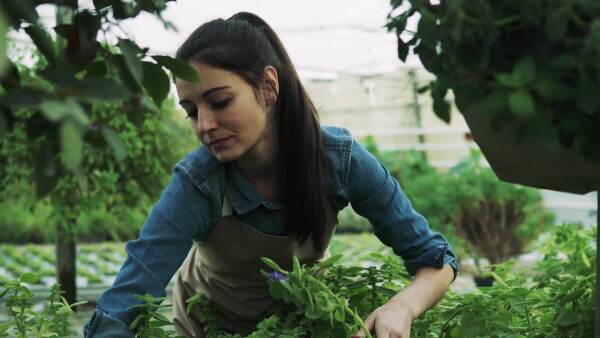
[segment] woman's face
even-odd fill
[[[227,162],[236,160],[245,155],[257,155],[261,157],[270,155],[273,144],[272,112],[271,95],[262,90],[257,91],[241,77],[232,72],[200,63],[192,62],[191,66],[197,70],[201,79],[201,83],[192,83],[176,78],[176,86],[181,105],[191,120],[194,131],[197,137],[215,156],[221,162]],[[276,70],[266,67],[265,74],[269,79],[274,75],[275,83],[277,79]]]

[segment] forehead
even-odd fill
[[[238,88],[246,83],[240,76],[230,71],[196,62],[191,62],[190,65],[198,72],[200,79],[200,83],[194,83],[188,82],[179,78],[175,78],[175,85],[180,96],[190,93],[194,93],[203,92],[212,88],[224,86],[228,86],[234,88]]]

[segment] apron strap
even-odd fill
[[[223,195],[223,201],[221,215],[223,217],[229,216],[233,214],[232,211],[232,207],[227,196],[227,195],[226,191]]]

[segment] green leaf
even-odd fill
[[[97,149],[103,150],[104,149],[108,146],[108,144],[104,138],[102,137],[101,133],[95,130],[89,129],[84,135],[84,141]]]
[[[521,86],[525,85],[535,80],[536,74],[536,69],[535,62],[534,58],[530,56],[527,56],[521,59],[520,59],[518,63],[514,67],[512,76],[515,81]]]
[[[509,95],[508,102],[510,110],[516,115],[522,117],[526,117],[531,116],[535,114],[535,104],[530,95],[525,91],[515,91]]]
[[[118,45],[120,48],[124,58],[126,64],[131,74],[137,83],[141,85],[143,78],[143,69],[142,64],[137,54],[141,50],[135,43],[130,40],[126,39],[120,39]]]
[[[596,85],[591,81],[587,80],[583,80],[578,83],[576,94],[576,100],[577,106],[585,112],[592,114],[596,113],[596,111],[600,106],[600,87]]]
[[[1,140],[7,135],[8,131],[8,124],[4,115],[4,114],[5,113],[0,111],[0,140]]]
[[[163,56],[155,55],[157,56],[152,56],[157,63],[162,66],[170,70],[175,76],[175,77],[180,78],[188,82],[199,83],[200,79],[196,70],[188,64],[180,60],[178,60],[168,56]]]
[[[69,111],[65,107],[64,103],[59,101],[44,101],[40,106],[40,108],[47,119],[53,122],[61,121],[68,115]]]
[[[513,79],[512,74],[500,73],[495,76],[497,81],[501,84],[507,87],[511,87],[516,88],[520,85]]]
[[[107,78],[92,78],[94,77],[84,79],[78,82],[76,88],[73,88],[73,95],[83,100],[91,102],[108,102],[121,101],[127,99],[129,95],[128,91],[123,86],[113,79]]]
[[[138,93],[142,92],[142,88],[140,84],[133,75],[130,70],[123,55],[113,55],[113,61],[115,66],[118,70],[119,76],[122,82],[131,92]]]
[[[15,20],[22,19],[25,21],[33,24],[37,22],[39,18],[39,16],[36,11],[30,0],[3,0],[2,5],[6,10],[10,17],[11,17]]]
[[[418,55],[421,62],[426,69],[434,74],[437,73],[439,66],[438,56],[435,49],[427,46],[424,44],[420,44],[414,48],[414,52]]]
[[[143,314],[139,314],[130,325],[129,328],[131,331],[135,331],[135,330],[137,327],[139,322],[145,319],[145,317]]]
[[[293,259],[293,271],[298,277],[300,279],[302,278],[302,274],[303,270],[302,269],[298,258],[296,257],[298,256],[294,256]]]
[[[280,267],[279,266],[279,265],[272,260],[266,257],[261,257],[261,260],[268,266],[274,270],[279,272],[287,274],[287,272]]]
[[[533,86],[534,90],[544,99],[552,102],[561,102],[573,97],[573,89],[560,82],[560,80],[551,74],[545,74],[538,78],[535,82]]]
[[[154,318],[158,320],[163,322],[170,323],[170,321],[164,316],[157,312],[153,312],[152,315]]]
[[[269,286],[269,292],[271,295],[275,300],[279,300],[283,298],[283,286],[279,284],[282,284],[280,283],[274,283]]]
[[[58,169],[56,152],[51,142],[44,142],[35,155],[35,161],[34,170],[36,186],[36,194],[38,198],[42,198],[52,191],[56,187],[60,174]]]
[[[94,8],[95,6],[96,10],[100,10],[110,6],[112,5],[114,1],[108,0],[93,0]]]
[[[5,321],[7,322],[0,323],[0,334],[4,334],[5,333],[12,327],[12,321]]]
[[[87,67],[86,68],[86,77],[102,78],[107,75],[108,68],[106,63],[104,60],[100,60],[92,63]]]
[[[71,119],[67,119],[62,124],[60,130],[60,134],[63,156],[63,161],[66,168],[74,172],[79,168],[83,155],[83,145],[81,137],[81,132],[79,126]]]
[[[451,119],[450,111],[451,111],[450,105],[448,101],[444,99],[441,99],[438,97],[433,99],[433,109],[436,116],[448,124],[450,123]]]
[[[31,38],[38,49],[46,58],[48,62],[52,64],[56,62],[56,54],[54,48],[53,42],[51,37],[45,29],[38,25],[34,24],[24,29]]]
[[[125,146],[123,142],[119,136],[117,132],[107,127],[100,127],[101,133],[106,141],[112,149],[118,161],[121,161],[125,159],[127,155],[127,151]]]
[[[600,19],[595,19],[591,25],[590,32],[588,38],[589,43],[590,47],[596,50],[596,51],[600,51]]]
[[[39,277],[37,274],[29,272],[25,272],[27,273],[22,273],[19,278],[22,283],[34,284],[38,282],[39,278]]]
[[[78,301],[80,302],[76,302],[69,305],[69,307],[73,308],[81,305],[86,304],[89,302],[87,301]]]
[[[7,43],[7,38],[8,24],[5,17],[0,10],[0,79],[8,69],[8,64],[6,55]]]
[[[582,260],[582,261],[587,268],[591,268],[592,266],[590,261],[588,257],[587,256],[584,251],[581,251],[580,253]]]
[[[398,46],[397,47],[397,51],[398,57],[401,61],[405,62],[409,52],[409,45],[403,41],[400,37],[398,37],[397,42]]]
[[[583,316],[579,313],[575,312],[572,310],[563,310],[559,315],[556,321],[557,325],[561,327],[570,327],[575,325],[579,323],[583,320]]]
[[[433,109],[435,114],[442,120],[447,123],[450,123],[451,116],[450,115],[450,104],[445,99],[448,88],[445,83],[441,78],[431,83],[431,94],[433,101]]]
[[[143,62],[143,68],[144,72],[143,81],[143,86],[154,101],[156,105],[160,106],[162,101],[166,98],[169,93],[170,87],[170,81],[168,75],[164,71],[162,67],[156,64],[149,62]]]
[[[44,115],[49,120],[53,122],[57,122],[63,120],[68,117],[71,117],[81,125],[84,126],[88,126],[90,122],[86,114],[81,107],[74,99],[69,99],[63,102],[51,100],[43,102],[40,107]]]
[[[73,29],[76,29],[74,25],[70,24],[57,24],[57,25],[53,27],[53,29],[57,34],[65,39],[68,39]]]
[[[324,268],[332,266],[334,264],[339,261],[342,257],[342,255],[340,254],[335,254],[337,255],[333,255],[324,260],[319,261],[316,265],[320,268]]]
[[[565,36],[567,32],[569,20],[569,11],[565,10],[565,6],[558,6],[558,8],[551,12],[546,18],[545,23],[545,27],[546,35],[551,42],[557,42],[562,40]]]
[[[29,88],[16,88],[8,92],[5,97],[6,103],[14,109],[19,108],[35,108],[45,99],[49,97],[48,93],[37,89]]]
[[[421,13],[421,17],[418,24],[418,34],[421,40],[421,43],[430,48],[435,49],[437,45],[437,33],[438,29],[436,23],[436,19],[434,15],[424,10]]]

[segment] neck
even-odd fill
[[[242,156],[235,161],[235,164],[246,177],[261,180],[273,179],[276,175],[276,143],[276,136],[273,130],[265,130],[265,133],[261,140],[250,149]]]

